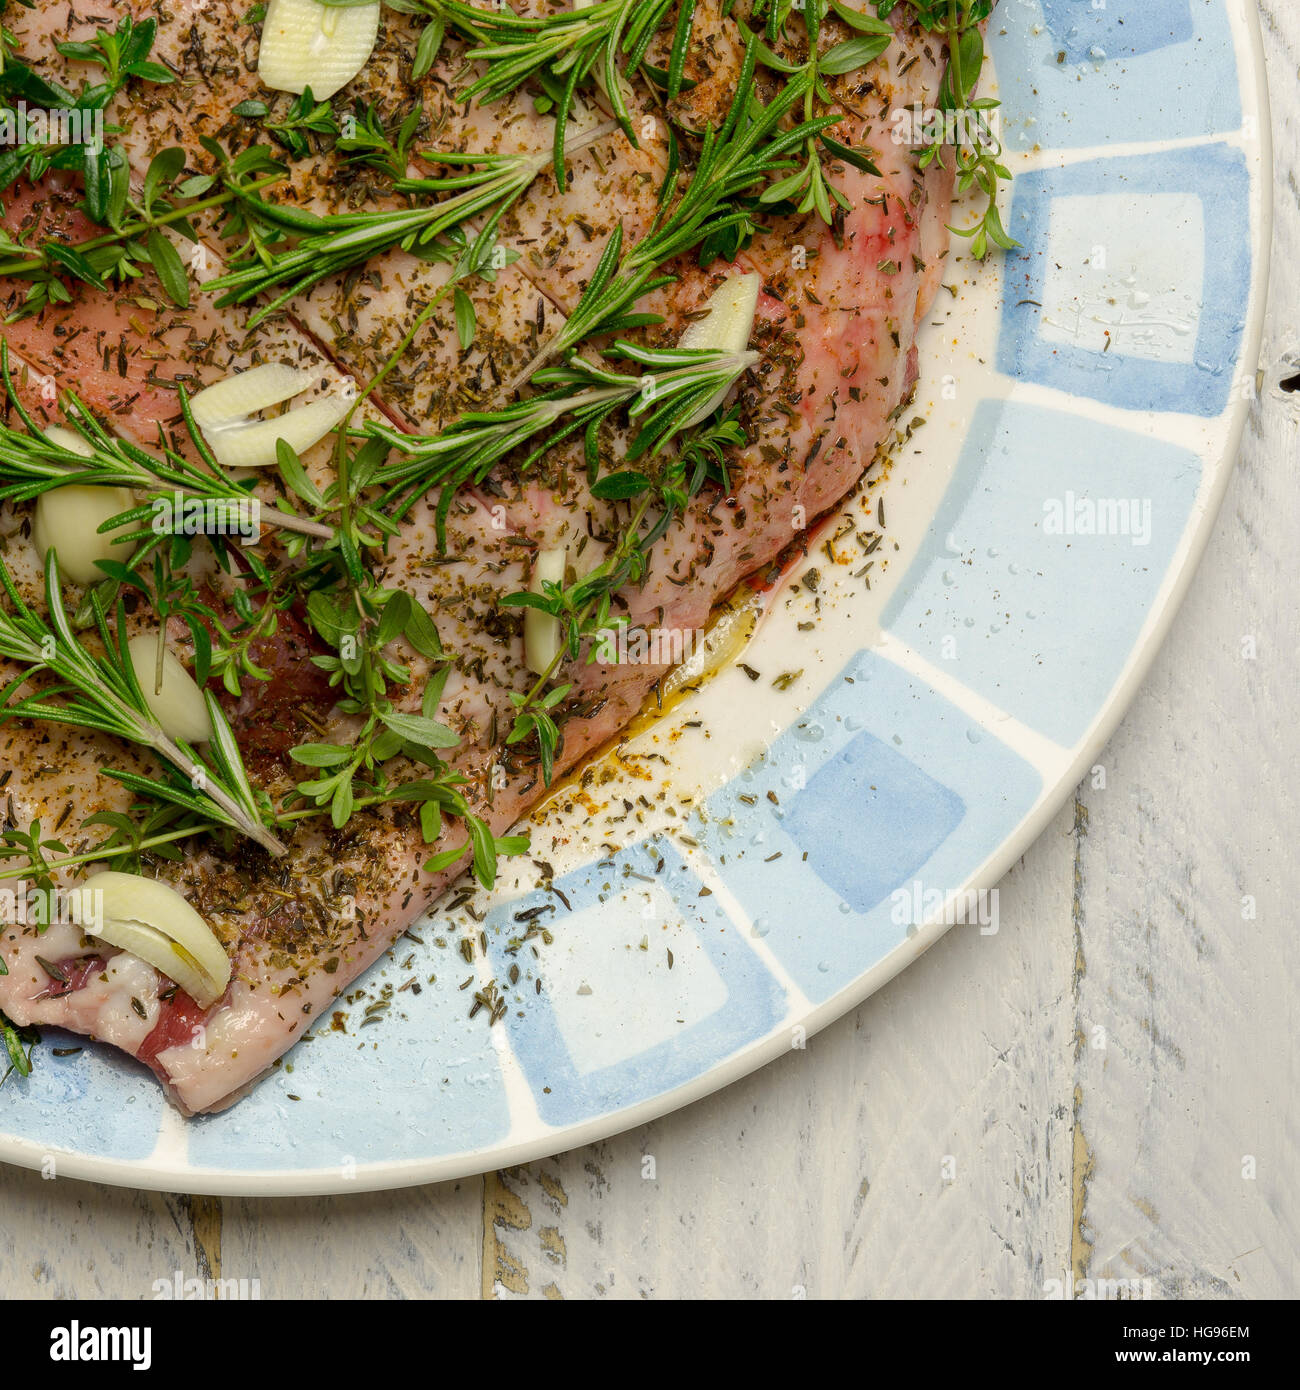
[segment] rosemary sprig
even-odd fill
[[[416,81],[430,70],[450,29],[466,40],[465,70],[479,64],[484,72],[459,94],[461,99],[487,105],[531,82],[546,95],[538,107],[554,113],[553,168],[561,192],[567,185],[564,161],[569,119],[578,89],[591,78],[599,83],[617,120],[634,146],[638,144],[632,112],[628,104],[628,82],[639,70],[665,87],[668,100],[674,100],[682,88],[685,60],[692,33],[696,0],[680,0],[668,66],[662,75],[645,63],[647,50],[677,0],[604,0],[542,15],[519,15],[503,4],[491,9],[451,0],[385,0],[393,10],[429,18],[417,47],[412,76]],[[328,7],[353,7],[367,0],[320,0]]]
[[[74,393],[65,391],[62,403],[64,424],[78,434],[92,452],[88,458],[52,440],[24,407],[12,380],[7,344],[0,342],[0,373],[9,407],[25,427],[25,432],[0,419],[0,500],[28,501],[50,490],[69,485],[122,487],[149,494],[174,494],[219,502],[248,501],[251,487],[230,480],[211,456],[194,422],[184,388],[178,392],[188,434],[208,466],[204,468],[167,446],[160,457],[119,436],[110,435]],[[268,507],[261,517],[265,523],[310,536],[331,539],[335,530],[325,523]],[[147,504],[110,521],[107,526],[151,517],[152,508]]]
[[[641,373],[618,372],[575,355],[566,366],[539,371],[538,382],[551,389],[495,411],[467,413],[436,437],[412,436],[378,421],[367,423],[367,432],[402,456],[379,471],[374,480],[384,489],[381,504],[398,520],[433,487],[442,488],[436,523],[440,548],[445,548],[445,520],[457,490],[470,482],[482,482],[495,464],[522,445],[530,445],[529,454],[514,467],[521,474],[565,439],[581,435],[590,478],[595,479],[598,463],[598,436],[601,425],[617,410],[626,406],[630,418],[646,417],[629,448],[630,460],[660,452],[695,411],[720,390],[728,387],[758,360],[755,352],[729,353],[686,349],[653,350],[619,339],[610,347],[610,355],[631,359],[647,370]]]
[[[428,152],[426,158],[464,170],[438,178],[400,180],[396,186],[403,191],[449,195],[436,202],[406,209],[318,216],[258,200],[254,205],[259,215],[270,223],[282,222],[298,238],[292,248],[242,257],[223,275],[208,282],[206,289],[220,294],[218,307],[245,302],[272,291],[279,292],[249,318],[249,327],[254,326],[321,281],[397,246],[418,257],[445,259],[438,242],[448,233],[485,218],[484,230],[492,231],[503,215],[548,164],[542,154],[472,155]],[[568,147],[571,152],[609,133],[607,126],[585,133]]]
[[[554,173],[560,190],[565,190],[564,145],[576,91],[590,76],[598,78],[616,119],[634,146],[639,142],[628,102],[627,80],[642,66],[649,46],[677,0],[599,0],[590,6],[541,15],[516,15],[507,9],[481,10],[444,0],[429,0],[429,9],[435,9],[473,42],[464,56],[467,64],[484,64],[484,73],[459,95],[483,105],[499,100],[530,80],[539,82],[554,100]],[[665,83],[669,101],[679,95],[694,18],[695,0],[681,0]]]
[[[635,300],[670,281],[673,277],[658,274],[664,263],[731,228],[752,226],[748,212],[728,206],[733,199],[789,167],[787,156],[839,120],[837,114],[809,118],[792,127],[783,127],[784,119],[811,89],[809,73],[796,74],[766,108],[752,94],[759,41],[750,35],[735,98],[722,128],[705,130],[694,174],[679,201],[664,200],[654,223],[643,238],[625,249],[621,224],[614,230],[580,299],[562,327],[510,384],[511,391],[528,381],[542,364],[554,356],[566,357],[585,338],[658,320],[628,313]]]
[[[182,775],[183,780],[161,781],[110,769],[104,770],[133,791],[181,806],[209,825],[228,828],[256,841],[273,855],[285,854],[285,847],[267,828],[263,808],[250,784],[235,739],[214,696],[204,691],[212,732],[209,760],[202,759],[189,744],[168,738],[149,711],[127,650],[125,608],[119,600],[114,631],[109,626],[102,605],[94,601],[94,617],[104,654],[96,657],[75,636],[62,600],[56,553],[52,548],[44,561],[48,624],[24,602],[6,566],[0,560],[0,580],[14,611],[0,611],[0,655],[25,668],[0,693],[0,723],[15,718],[32,718],[73,725],[114,736],[150,750]],[[13,699],[32,677],[48,670],[57,683],[51,688]]]
[[[0,1012],[0,1043],[8,1060],[5,1070],[0,1075],[0,1086],[13,1071],[23,1078],[29,1076],[32,1070],[31,1050],[40,1040],[39,1033],[33,1028],[14,1025],[4,1014]],[[0,960],[0,976],[8,973],[2,958]]]

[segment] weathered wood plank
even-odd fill
[[[214,1277],[202,1244],[196,1235],[193,1202],[200,1199],[126,1190],[59,1178],[45,1179],[39,1172],[0,1167],[0,1298],[155,1298],[155,1281],[172,1283],[178,1270],[184,1279]]]
[[[308,1199],[224,1199],[221,1243],[223,1276],[227,1278],[259,1278],[264,1299],[303,1298],[422,1298],[479,1298],[482,1239],[483,1180],[475,1179],[387,1193]]]
[[[1300,14],[1287,0],[1268,0],[1263,9],[1273,85],[1278,207],[1270,317],[1263,359],[1265,383],[1210,550],[1153,675],[1105,755],[1107,788],[1081,791],[1079,935],[1084,964],[1079,982],[1081,1125],[1088,1171],[1080,1234],[1082,1272],[1094,1278],[1148,1278],[1156,1295],[1294,1297],[1300,1287],[1299,1135],[1291,1102],[1300,1082],[1292,1028],[1300,968],[1293,902],[1297,886],[1294,828],[1300,821],[1300,801],[1291,775],[1297,763],[1295,656],[1300,644],[1300,614],[1292,600],[1297,516],[1294,462],[1300,452],[1300,399],[1277,391],[1278,376],[1300,369],[1293,306],[1300,301],[1300,87]]]

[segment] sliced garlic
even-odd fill
[[[96,583],[106,577],[95,561],[127,558],[130,549],[113,543],[114,532],[99,533],[100,525],[134,506],[133,494],[125,488],[67,485],[43,492],[37,499],[31,537],[43,562],[50,548],[56,549],[61,575],[83,586]],[[63,439],[54,438],[60,446],[71,448]],[[57,427],[52,427],[45,432],[53,438]],[[132,530],[129,524],[114,531]]]
[[[204,698],[197,684],[170,650],[163,648],[162,679],[159,688],[157,659],[158,649],[156,634],[142,633],[130,639],[128,649],[134,672],[147,706],[160,727],[169,738],[182,740],[192,745],[204,742],[211,738],[211,726]]]
[[[352,403],[338,396],[317,399],[271,420],[250,422],[207,436],[214,455],[224,467],[235,469],[275,465],[277,441],[284,440],[299,454],[303,454],[333,430],[348,413]]]
[[[109,871],[97,874],[73,892],[83,930],[143,960],[174,981],[202,1007],[209,1007],[224,995],[232,973],[230,960],[210,927],[183,896],[165,884],[138,875]]]
[[[190,403],[194,418],[219,463],[228,468],[270,467],[276,463],[276,443],[283,438],[297,453],[304,453],[338,425],[353,405],[352,399],[338,393],[289,410],[286,414],[267,420],[256,419],[256,412],[291,399],[312,385],[318,374],[281,364],[265,364],[228,377],[196,394]]]
[[[746,350],[751,335],[762,281],[759,274],[751,272],[732,276],[722,282],[709,298],[707,315],[690,322],[677,345],[686,349],[707,349],[739,354]],[[708,417],[724,399],[730,385],[720,389],[680,427],[688,429]]]
[[[526,608],[524,620],[525,661],[529,670],[539,675],[548,671],[560,647],[560,622],[555,616],[533,608]],[[567,560],[567,548],[540,549],[534,561],[530,585],[530,591],[541,595],[543,582],[563,584]]]
[[[53,443],[66,450],[87,458],[94,457],[94,450],[80,434],[59,425],[48,425],[43,430],[46,437]]]
[[[327,100],[363,69],[377,42],[381,3],[343,7],[322,5],[313,0],[270,0],[263,24],[257,71],[263,83],[272,89],[300,94],[309,86],[315,99]]]
[[[204,432],[238,425],[260,411],[288,400],[310,387],[316,378],[316,373],[281,363],[267,363],[233,374],[193,395],[190,404],[195,421]]]

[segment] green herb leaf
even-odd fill
[[[624,500],[638,495],[646,491],[650,485],[649,479],[639,472],[628,470],[606,475],[598,479],[591,489],[592,495],[601,500]]]
[[[149,255],[164,290],[173,303],[182,308],[188,307],[190,300],[190,287],[188,275],[176,249],[161,229],[155,228],[149,234],[147,241]]]
[[[459,736],[438,721],[421,716],[406,714],[395,711],[381,712],[380,717],[385,726],[404,739],[430,749],[457,747],[461,741]]]
[[[338,766],[348,761],[351,756],[351,748],[339,745],[315,744],[305,744],[290,749],[290,756],[294,761],[307,766],[325,768]]]
[[[477,327],[477,319],[474,305],[468,294],[458,285],[454,292],[454,308],[457,333],[462,351],[468,351],[474,340]]]

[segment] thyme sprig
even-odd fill
[[[0,107],[12,121],[16,111],[10,102],[20,102],[47,115],[57,113],[71,135],[75,126],[76,138],[65,143],[42,140],[13,144],[0,155],[0,191],[21,177],[36,183],[52,168],[80,172],[84,181],[84,210],[93,222],[111,226],[124,210],[130,170],[124,151],[95,137],[103,133],[120,133],[119,127],[96,129],[104,110],[132,80],[164,85],[176,81],[169,69],[148,59],[158,31],[156,19],[137,22],[125,14],[114,29],[101,28],[90,41],[57,43],[57,51],[65,57],[99,66],[103,71],[101,81],[84,84],[76,95],[60,84],[43,78],[25,63],[11,59],[0,65]]]
[[[332,650],[310,658],[339,692],[338,709],[360,724],[349,742],[307,742],[290,749],[291,759],[317,774],[299,783],[279,816],[282,822],[328,810],[332,825],[341,829],[359,808],[402,802],[416,803],[424,842],[432,843],[442,835],[445,815],[456,818],[466,827],[466,841],[456,849],[438,853],[426,866],[433,873],[449,866],[470,851],[474,874],[486,888],[494,884],[498,854],[519,854],[528,848],[528,837],[495,837],[464,796],[467,779],[443,760],[440,754],[461,744],[460,736],[437,719],[438,707],[451,666],[431,617],[406,590],[385,588],[369,577],[356,584],[320,587],[307,596],[308,621]],[[412,684],[411,668],[396,660],[387,649],[399,637],[431,664],[417,715],[396,708],[392,691]],[[428,770],[415,780],[393,781],[387,766],[400,757]],[[305,810],[292,809],[299,800],[308,803]]]
[[[451,668],[432,618],[407,591],[381,586],[361,557],[364,549],[381,546],[398,527],[368,496],[390,448],[382,438],[366,437],[354,449],[350,426],[356,410],[377,390],[448,295],[456,298],[458,323],[464,322],[462,283],[479,275],[489,280],[516,256],[495,244],[495,217],[472,240],[458,227],[429,247],[428,257],[451,263],[448,278],[414,318],[400,342],[358,395],[338,427],[334,455],[337,478],[317,500],[338,510],[336,542],[317,551],[295,583],[306,596],[307,621],[330,650],[310,658],[339,692],[338,710],[358,724],[348,742],[307,742],[290,749],[291,759],[318,774],[299,783],[281,813],[281,822],[327,810],[335,827],[345,825],[357,809],[399,802],[415,802],[425,843],[439,839],[445,815],[459,819],[467,831],[463,845],[433,856],[426,868],[443,869],[469,852],[476,877],[488,888],[495,880],[497,855],[523,853],[528,837],[495,837],[463,794],[467,779],[439,756],[460,743],[460,736],[436,718],[442,691]],[[430,664],[418,716],[396,707],[393,692],[412,684],[412,671],[388,650],[399,637]],[[395,781],[389,766],[399,757],[428,770],[416,780]],[[281,468],[288,478],[301,470],[284,441],[280,441]],[[300,800],[307,809],[291,809]],[[298,486],[311,488],[304,476]]]
[[[965,135],[950,146],[945,143],[945,133],[926,143],[919,164],[925,169],[951,147],[955,164],[957,192],[963,195],[975,189],[984,197],[984,209],[969,227],[948,226],[951,234],[971,240],[972,255],[983,261],[991,246],[1004,250],[1014,249],[1020,244],[1005,230],[997,204],[999,185],[1012,179],[1011,170],[1002,162],[1002,149],[987,115],[1001,104],[995,100],[975,98],[984,59],[984,43],[980,25],[991,15],[995,0],[878,0],[878,15],[885,19],[901,4],[908,5],[921,27],[944,38],[948,54],[937,103],[941,114],[957,113],[974,117],[965,121]]]
[[[834,0],[806,0],[802,7],[808,57],[801,64],[782,57],[764,43],[757,43],[757,54],[762,65],[791,77],[802,76],[804,121],[812,119],[819,104],[828,105],[833,101],[825,79],[855,71],[870,64],[888,48],[893,39],[894,29],[883,20],[854,10]],[[815,212],[828,225],[834,221],[836,210],[851,211],[853,204],[825,173],[824,160],[842,161],[878,177],[880,172],[868,154],[837,141],[823,130],[808,137],[803,146],[804,163],[790,174],[765,188],[759,197],[762,204],[791,203],[798,213]],[[818,51],[823,22],[832,14],[856,31],[856,35],[831,46],[824,54]],[[783,33],[792,5],[774,0],[767,7],[767,37],[774,41],[778,33]]]
[[[101,67],[104,77],[75,95],[59,83],[46,80],[21,61],[0,64],[0,112],[12,122],[11,97],[40,110],[75,137],[67,142],[26,142],[0,155],[0,191],[22,176],[35,183],[51,168],[80,172],[85,193],[81,206],[89,220],[110,230],[73,246],[54,235],[35,248],[0,230],[0,276],[14,276],[32,281],[23,305],[10,316],[10,322],[43,311],[48,305],[71,302],[67,278],[105,290],[110,281],[138,277],[144,264],[154,267],[166,296],[181,308],[189,305],[189,280],[179,254],[162,228],[172,225],[186,240],[198,241],[188,217],[204,208],[246,198],[250,190],[249,170],[270,176],[257,182],[253,193],[284,175],[284,169],[265,151],[248,151],[236,161],[225,161],[222,195],[180,208],[171,193],[186,165],[186,152],[176,147],[158,152],[145,175],[142,198],[132,197],[130,163],[123,149],[103,143],[103,133],[121,134],[121,127],[102,127],[103,111],[132,80],[164,85],[176,81],[175,73],[149,58],[157,32],[157,19],[138,21],[126,14],[114,29],[101,28],[91,40],[58,43],[62,56]],[[218,180],[202,173],[181,181],[175,191],[183,198],[197,198]]]
[[[499,601],[504,608],[534,608],[557,618],[561,634],[554,656],[526,694],[510,693],[517,714],[506,742],[508,746],[535,739],[544,786],[550,785],[562,738],[556,712],[572,690],[572,683],[550,685],[563,662],[577,661],[586,643],[588,663],[608,656],[610,637],[629,620],[612,612],[614,595],[625,586],[642,582],[649,568],[651,552],[709,480],[728,486],[725,450],[744,444],[744,435],[734,410],[686,435],[672,460],[656,479],[634,470],[623,470],[598,479],[592,489],[594,496],[616,502],[635,502],[630,516],[600,564],[570,584],[543,583],[541,594],[526,590],[508,594]],[[644,523],[654,506],[659,513],[648,527]]]
[[[366,164],[394,180],[406,177],[409,170],[413,148],[424,114],[422,105],[417,101],[402,118],[387,124],[373,104],[345,119],[335,147],[351,164]]]
[[[996,202],[999,184],[1013,177],[1001,160],[1002,150],[987,116],[1000,103],[975,97],[983,65],[984,45],[980,26],[993,10],[993,0],[877,0],[874,16],[836,0],[757,0],[751,14],[763,21],[767,43],[759,46],[760,61],[770,69],[790,75],[806,71],[814,76],[814,86],[805,99],[810,112],[814,94],[821,103],[833,99],[823,79],[851,72],[872,62],[887,49],[895,33],[887,19],[900,8],[910,11],[918,25],[944,39],[947,55],[936,104],[941,117],[959,112],[964,118],[961,137],[950,143],[945,120],[938,133],[924,143],[919,164],[924,169],[953,149],[957,191],[964,194],[975,188],[985,196],[985,207],[971,227],[948,227],[954,235],[971,239],[973,255],[982,260],[991,246],[1009,250],[1017,245],[1004,229]],[[843,194],[824,176],[816,147],[819,143],[827,154],[873,173],[879,172],[864,156],[824,135],[808,142],[804,167],[761,194],[764,204],[797,199],[797,212],[815,211],[830,224],[837,204],[847,210],[849,205]],[[802,64],[780,56],[767,46],[784,37],[796,9],[802,14],[808,56]],[[855,33],[819,55],[818,44],[824,22],[833,17]]]
[[[186,161],[184,150],[176,146],[159,152],[148,166],[141,199],[126,197],[127,217],[101,235],[71,244],[52,237],[33,247],[0,229],[0,277],[15,277],[33,282],[22,306],[8,317],[10,322],[42,311],[47,304],[71,302],[71,294],[63,280],[73,280],[107,293],[113,283],[140,277],[142,265],[152,266],[167,297],[180,308],[190,303],[190,285],[185,266],[164,229],[173,228],[187,241],[199,243],[192,220],[202,213],[234,204],[245,205],[261,191],[284,178],[287,171],[257,146],[222,171],[220,192],[206,192],[218,183],[217,176],[202,174],[179,180]],[[264,171],[254,177],[246,172],[254,168]]]
[[[233,107],[233,114],[251,122],[260,122],[263,129],[274,138],[296,159],[307,159],[314,151],[311,135],[335,139],[340,136],[340,128],[329,101],[317,101],[308,86],[290,102],[283,112],[273,114],[271,104],[260,98],[246,99]]]
[[[139,822],[126,813],[101,811],[83,820],[80,827],[109,826],[109,833],[97,846],[73,854],[62,841],[43,838],[39,820],[33,821],[26,832],[15,826],[0,832],[0,858],[18,861],[0,870],[0,881],[16,878],[32,878],[37,887],[47,890],[53,886],[53,875],[101,861],[108,867],[137,872],[145,856],[175,860],[181,858],[180,842],[213,829],[212,823],[196,817],[176,805],[145,802],[134,809],[143,817]],[[51,858],[50,851],[59,851]]]
[[[187,810],[209,826],[229,828],[253,840],[278,857],[287,851],[268,828],[269,808],[250,785],[236,741],[214,695],[203,692],[212,730],[209,759],[202,758],[188,743],[170,738],[159,726],[145,700],[128,651],[125,607],[119,600],[112,628],[101,604],[94,602],[94,618],[103,654],[95,655],[76,637],[63,604],[56,553],[53,548],[46,555],[44,577],[49,621],[45,621],[25,602],[1,559],[0,580],[13,611],[0,611],[0,655],[24,668],[0,693],[0,724],[14,718],[33,718],[75,726],[114,736],[152,752],[182,775],[165,780],[105,768],[105,772],[136,793],[163,800]],[[19,693],[32,678],[46,672],[54,678],[54,686],[24,695]]]
[[[22,856],[24,862],[15,870],[5,871],[0,877],[31,876],[38,891],[47,892],[54,887],[53,875],[57,870],[60,861],[50,859],[51,850],[67,855],[67,846],[58,839],[44,837],[39,818],[32,821],[27,832],[14,825],[7,825],[0,833],[0,858],[7,859]]]

